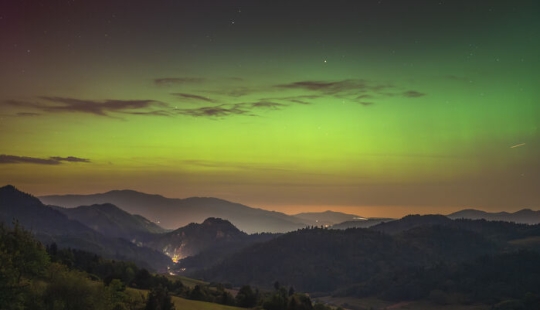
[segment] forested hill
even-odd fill
[[[523,266],[528,266],[540,257],[537,251],[540,235],[538,227],[511,223],[463,220],[455,221],[436,218],[449,225],[433,224],[419,225],[398,233],[390,234],[370,229],[357,229],[337,230],[318,228],[304,229],[289,233],[267,242],[249,247],[212,268],[196,274],[208,280],[255,284],[261,286],[268,286],[274,281],[291,285],[303,291],[362,297],[377,297],[396,301],[423,299],[432,297],[443,304],[449,302],[456,293],[456,303],[478,302],[487,303],[509,299],[524,299],[527,292],[540,295],[540,270],[533,267],[526,278]],[[502,273],[493,268],[501,268],[505,262],[509,268],[523,273]],[[519,291],[513,290],[512,286],[519,287]],[[428,218],[428,222],[432,222],[433,218]]]
[[[466,231],[457,231],[451,228],[437,226],[423,228],[419,231],[411,231],[395,237],[379,232],[362,229],[334,230],[317,228],[301,230],[287,234],[265,243],[249,247],[201,275],[212,280],[223,281],[227,280],[236,283],[249,283],[263,286],[269,284],[271,280],[277,280],[283,283],[288,283],[306,291],[332,291],[345,286],[365,281],[377,275],[402,268],[429,265],[436,261],[448,259],[459,262],[479,255],[494,253],[499,247],[481,235]]]

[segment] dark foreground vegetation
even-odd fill
[[[171,296],[226,305],[248,308],[257,308],[269,310],[290,309],[322,310],[331,309],[321,304],[313,305],[308,295],[295,292],[294,287],[287,288],[276,283],[273,291],[261,291],[248,285],[243,285],[234,297],[225,285],[217,283],[199,284],[189,288],[179,280],[172,280],[162,275],[155,275],[142,268],[137,267],[134,263],[104,259],[96,254],[76,249],[59,249],[56,244],[44,246],[16,222],[11,229],[0,222],[0,309],[68,309],[72,310],[83,309],[109,309],[113,310],[130,309],[150,310],[157,309],[162,310],[175,309]],[[143,294],[141,290],[146,290],[148,294]],[[127,290],[133,287],[140,290]]]

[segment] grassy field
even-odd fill
[[[192,288],[197,285],[207,285],[208,283],[203,281],[185,277],[177,275],[165,275],[169,280],[174,281],[179,280],[186,286]]]
[[[245,310],[245,308],[242,308],[222,305],[218,304],[199,301],[195,301],[181,298],[173,296],[172,299],[177,310],[185,309],[196,310]]]
[[[440,309],[445,310],[487,310],[491,308],[486,305],[449,305],[443,306],[426,301],[412,302],[399,302],[401,303],[390,302],[372,298],[362,298],[364,299],[345,297],[328,297],[315,298],[314,301],[322,302],[332,306],[340,306],[345,309],[354,310],[366,310],[370,309],[377,310],[436,310]]]
[[[177,310],[187,309],[192,310],[245,310],[245,308],[241,308],[229,306],[222,305],[214,303],[190,300],[174,296],[170,296]],[[146,297],[149,291],[132,288],[126,288],[126,292],[132,296],[132,298],[140,299],[141,303]]]

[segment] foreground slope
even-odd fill
[[[194,222],[200,223],[210,217],[216,217],[228,220],[235,224],[239,229],[248,233],[265,232],[285,232],[294,230],[306,226],[301,220],[283,213],[258,209],[216,198],[196,197],[181,199],[168,198],[158,195],[152,195],[130,190],[121,190],[98,194],[84,195],[44,196],[39,198],[45,203],[70,208],[85,205],[111,203],[132,214],[139,214],[167,229],[176,229]]]
[[[65,215],[59,211],[44,205],[36,198],[28,194],[21,192],[11,185],[0,188],[0,221],[10,225],[13,221],[18,221],[24,228],[30,231],[44,244],[56,243],[60,247],[69,247],[94,252],[109,258],[128,260],[153,269],[165,269],[171,262],[170,258],[160,252],[144,247],[139,247],[126,240],[117,238],[111,238],[99,233],[77,221],[71,220]]]

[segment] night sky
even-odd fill
[[[173,197],[214,196],[255,207],[291,213],[332,209],[367,216],[400,216],[411,213],[447,213],[468,207],[492,211],[540,209],[540,5],[537,0],[499,1],[289,1],[287,6],[267,1],[5,1],[0,6],[0,185],[10,184],[35,195],[103,192],[115,189],[131,189]]]

